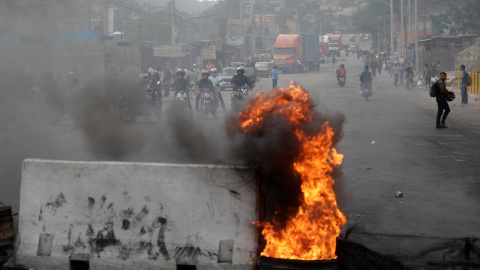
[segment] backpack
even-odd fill
[[[431,87],[429,91],[430,97],[437,97],[439,95],[440,91],[440,89],[438,85],[438,81],[434,83]]]
[[[467,86],[471,86],[472,84],[472,79],[470,75],[468,73],[467,76]]]

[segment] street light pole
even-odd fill
[[[401,47],[400,56],[404,57],[404,42],[405,36],[404,23],[404,19],[403,12],[404,14],[403,5],[403,0],[400,0],[401,4],[401,39],[400,43],[401,43],[400,49]]]
[[[390,54],[391,55],[395,54],[394,53],[394,26],[393,9],[393,0],[390,0],[390,51],[391,49]]]
[[[419,53],[419,49],[418,38],[419,40],[418,33],[418,15],[417,4],[418,6],[417,0],[415,0],[414,4],[415,6],[415,55],[416,71],[419,72]]]

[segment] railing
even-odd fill
[[[467,86],[467,92],[478,95],[480,94],[480,75],[479,73],[467,72],[472,79],[472,84],[471,86]],[[457,81],[458,85],[458,89],[460,89],[461,85],[461,81],[459,78]],[[460,77],[462,72],[458,71],[457,74],[458,77]]]

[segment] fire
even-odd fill
[[[281,88],[275,89],[271,92],[260,92],[254,96],[252,100],[240,114],[237,124],[243,133],[256,133],[272,115],[278,115],[288,121],[289,126],[300,144],[300,154],[295,157],[293,168],[297,176],[302,182],[303,201],[296,214],[282,227],[275,221],[256,224],[263,227],[262,233],[266,241],[266,246],[261,255],[268,257],[302,260],[327,260],[336,258],[336,240],[346,222],[346,217],[337,207],[336,197],[332,188],[334,181],[331,175],[334,167],[341,164],[343,155],[338,153],[334,147],[332,140],[334,133],[325,121],[320,132],[315,135],[308,135],[302,130],[302,126],[311,122],[313,118],[313,106],[308,92],[299,86],[294,85],[289,88]]]

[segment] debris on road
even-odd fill
[[[401,191],[397,191],[395,196],[398,198],[402,198],[403,197],[403,193]]]

